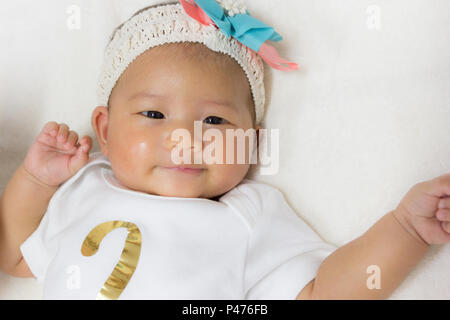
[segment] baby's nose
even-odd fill
[[[177,146],[184,151],[188,151],[196,153],[202,151],[203,142],[202,139],[202,123],[199,121],[195,122],[191,121],[178,121],[172,125],[168,128],[168,132],[166,140],[166,147],[170,150]]]

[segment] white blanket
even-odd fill
[[[280,188],[294,209],[325,241],[341,246],[361,235],[385,214],[395,208],[403,196],[414,184],[450,172],[450,90],[450,29],[448,25],[449,0],[371,0],[314,0],[246,0],[250,13],[275,28],[285,39],[275,44],[281,56],[299,64],[300,71],[286,73],[266,68],[266,82],[268,106],[264,123],[266,127],[280,129],[280,169],[277,175],[263,176],[253,169],[251,177]],[[0,5],[0,191],[4,188],[15,169],[23,160],[30,145],[46,121],[65,122],[82,136],[88,134],[95,137],[89,121],[96,102],[96,83],[104,48],[113,29],[136,11],[155,1],[87,0],[8,0]],[[389,299],[450,299],[450,244],[433,247]],[[17,279],[0,273],[0,299],[40,299],[43,288],[32,279]],[[96,142],[93,151],[99,151]]]

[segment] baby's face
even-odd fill
[[[250,87],[244,72],[234,60],[221,58],[219,62],[209,56],[198,55],[200,43],[188,48],[196,49],[191,55],[185,56],[185,47],[181,51],[178,44],[172,44],[150,49],[133,61],[119,79],[110,97],[109,109],[103,106],[97,107],[92,116],[92,122],[102,153],[109,158],[115,176],[122,184],[131,189],[155,195],[177,197],[211,198],[224,194],[244,179],[250,167],[249,160],[249,144],[247,139],[245,146],[245,164],[238,164],[237,158],[238,146],[234,140],[234,164],[226,161],[226,145],[233,142],[226,138],[226,129],[256,129],[251,111],[253,108]],[[213,128],[222,132],[223,158],[222,164],[194,164],[195,153],[202,153],[211,142],[204,142],[201,136],[194,136],[194,121],[200,121],[203,133]],[[178,154],[182,157],[185,152],[191,153],[192,163],[180,165],[201,169],[195,172],[186,172],[168,168],[176,165],[172,152],[179,142],[172,139],[172,133],[178,129],[183,129],[190,133],[191,146],[185,145]]]

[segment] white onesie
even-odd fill
[[[97,152],[91,155],[88,164],[62,185],[53,196],[38,228],[20,247],[24,257],[37,281],[44,284],[44,299],[95,299],[118,262],[128,235],[128,228],[119,228],[111,231],[102,240],[97,252],[90,256],[83,255],[81,249],[84,241],[89,233],[100,224],[111,221],[122,221],[136,225],[141,236],[139,253],[135,270],[118,299],[218,299],[295,299],[298,293],[315,277],[321,262],[337,248],[326,243],[304,222],[299,218],[287,203],[279,190],[266,184],[246,179],[216,201],[207,199],[167,197],[152,195],[127,189],[114,176],[108,158]]]

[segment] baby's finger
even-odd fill
[[[58,135],[57,137],[57,141],[61,143],[61,144],[65,144],[67,137],[69,133],[69,126],[64,123],[63,123],[59,125]]]
[[[78,134],[74,131],[70,131],[68,136],[67,141],[65,144],[65,147],[68,149],[72,149],[74,146],[78,139]]]
[[[450,209],[439,209],[436,213],[436,218],[441,221],[450,221]]]
[[[87,152],[91,149],[92,145],[92,140],[90,136],[84,136],[80,141],[80,145],[82,146],[82,150],[83,152]]]
[[[40,133],[36,138],[36,141],[45,145],[54,146],[55,146],[55,138],[58,132],[59,128],[58,124],[56,122],[52,121],[51,122],[47,122],[43,127]]]
[[[75,154],[74,155],[70,160],[70,162],[69,167],[72,174],[72,175],[79,171],[84,165],[88,162],[89,154],[83,150],[83,146],[77,149]]]
[[[441,225],[444,230],[448,233],[450,233],[450,222],[441,222]]]
[[[54,137],[55,137],[58,132],[58,124],[54,121],[50,121],[45,124],[42,130],[42,133],[48,134]]]
[[[422,186],[424,186],[424,190],[427,194],[438,197],[438,198],[448,196],[450,196],[450,173],[439,176],[433,179],[420,184]]]
[[[449,208],[450,210],[450,197],[448,197],[440,199],[438,206],[438,208]]]

